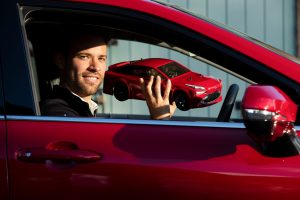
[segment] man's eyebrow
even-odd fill
[[[92,55],[90,53],[84,52],[77,52],[76,55],[82,55],[80,54],[88,55]]]
[[[91,56],[93,54],[86,52],[78,52],[74,55],[79,56],[77,55],[82,55],[82,54]],[[106,57],[107,59],[107,55],[102,54],[100,55],[98,56],[100,57]]]

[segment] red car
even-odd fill
[[[206,76],[193,72],[180,64],[172,60],[160,58],[152,58],[150,59],[145,59],[136,61],[124,62],[118,63],[110,66],[108,71],[106,72],[104,81],[103,92],[107,94],[113,95],[120,101],[124,101],[128,99],[144,99],[139,82],[139,78],[142,77],[147,80],[151,76],[160,76],[163,80],[162,84],[166,86],[166,80],[170,78],[172,85],[170,101],[175,101],[178,109],[185,111],[191,108],[205,107],[220,102],[222,99],[221,94],[222,84],[220,79],[218,79]]]
[[[298,200],[300,188],[299,122],[300,118],[298,107],[300,100],[300,67],[299,60],[235,32],[225,26],[221,27],[205,18],[199,18],[174,6],[154,1],[142,0],[78,0],[74,1],[54,0],[0,0],[0,200],[41,199],[45,200],[62,199],[156,199],[189,200],[193,199]],[[198,72],[207,70],[222,80],[232,76],[246,82],[245,85],[239,84],[239,93],[242,97],[241,108],[242,116],[237,119],[231,116],[232,107],[236,105],[237,86],[223,80],[224,99],[219,110],[217,104],[201,109],[194,109],[168,120],[145,120],[149,115],[144,104],[138,108],[133,101],[122,102],[106,99],[105,110],[99,118],[78,118],[41,116],[39,104],[47,95],[53,84],[58,83],[59,69],[51,62],[54,55],[50,52],[57,47],[58,41],[53,37],[69,26],[84,30],[105,33],[114,40],[110,42],[108,61],[112,63],[144,57],[168,57],[175,60],[174,56],[179,54],[183,64]]]

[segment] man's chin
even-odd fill
[[[85,96],[90,96],[96,94],[97,91],[99,87],[94,87],[96,86],[92,87],[85,87],[81,88],[81,89],[80,93]]]

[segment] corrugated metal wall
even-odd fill
[[[280,49],[294,55],[296,54],[296,5],[295,0],[164,0],[167,2],[189,9],[198,14],[204,15],[217,21],[227,24],[227,25]],[[204,74],[211,75],[223,79],[223,96],[226,92],[228,87],[231,83],[239,83],[240,89],[237,101],[241,100],[242,96],[247,84],[230,75],[224,73],[218,70],[208,68],[206,64],[191,59],[178,53],[159,48],[154,46],[125,41],[118,41],[118,45],[109,47],[109,60],[108,65],[121,61],[152,57],[162,57],[174,59],[192,69]],[[124,102],[119,102],[112,97],[105,95],[105,102],[103,111],[100,108],[99,112],[125,114],[148,114],[147,106],[144,101],[129,100]],[[175,114],[179,116],[191,116],[216,117],[221,107],[221,103],[207,108],[195,109],[185,112],[177,110]],[[240,118],[240,110],[234,110],[231,117]],[[201,67],[199,70],[199,64]]]

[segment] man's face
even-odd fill
[[[91,95],[95,94],[103,80],[106,68],[107,47],[104,41],[100,38],[93,36],[86,36],[81,38],[80,38],[72,43],[64,70],[63,71],[63,84],[73,92],[83,98],[89,100]]]

